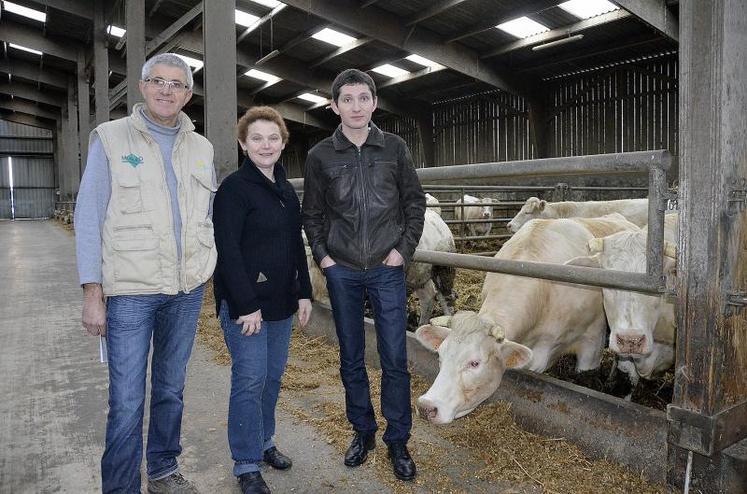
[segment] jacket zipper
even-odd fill
[[[368,208],[366,198],[367,197],[366,190],[365,176],[363,168],[361,148],[356,147],[357,153],[357,162],[359,170],[361,186],[360,189],[361,194],[362,216],[361,242],[362,250],[362,262],[364,271],[368,269],[369,252],[368,245],[366,241],[368,237],[368,225],[367,220],[368,216],[367,211]]]

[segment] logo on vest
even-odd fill
[[[196,163],[196,168],[199,170],[203,170],[207,169],[207,163],[203,160],[198,160]]]
[[[131,154],[123,156],[122,157],[122,163],[126,163],[130,165],[134,168],[143,163],[143,157],[131,153]]]

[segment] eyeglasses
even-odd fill
[[[185,91],[189,89],[186,83],[176,80],[165,80],[161,78],[148,78],[143,81],[150,84],[158,89],[165,89],[169,88],[176,92],[180,92]]]

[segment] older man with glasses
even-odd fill
[[[79,277],[84,296],[82,323],[88,334],[105,337],[108,348],[109,400],[105,450],[101,462],[102,488],[103,493],[140,493],[141,484],[142,436],[148,356],[152,343],[150,413],[146,455],[149,493],[196,493],[195,486],[180,474],[177,459],[181,451],[180,439],[186,369],[193,345],[205,282],[212,274],[216,262],[211,211],[216,184],[212,144],[196,133],[189,117],[181,111],[192,95],[193,79],[188,65],[180,57],[166,52],[145,62],[139,87],[145,102],[134,105],[130,116],[99,125],[90,135],[88,158],[74,213]]]

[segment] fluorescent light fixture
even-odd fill
[[[45,23],[46,21],[46,13],[10,2],[6,1],[2,1],[4,9],[10,12],[35,20]]]
[[[282,3],[276,0],[250,0],[256,3],[265,6],[269,8],[274,8],[281,4]]]
[[[321,41],[340,47],[345,46],[357,40],[353,37],[334,30],[330,28],[325,28],[311,36]]]
[[[111,35],[116,37],[121,38],[125,35],[126,31],[126,30],[120,27],[113,25],[109,25],[107,28],[107,33]]]
[[[406,59],[414,63],[427,67],[434,67],[432,68],[440,67],[441,65],[428,59],[416,54],[413,54],[406,57]]]
[[[314,94],[308,93],[304,93],[300,95],[299,94],[298,98],[317,104],[319,104],[327,102],[328,100],[327,98],[319,96]]]
[[[38,55],[44,54],[40,51],[12,43],[8,43],[8,45],[12,48],[24,51]]]
[[[200,70],[203,66],[203,62],[194,58],[186,56],[179,54],[177,54],[177,56],[186,62],[189,66],[194,68],[196,72],[197,71]]]
[[[252,78],[257,79],[273,84],[281,80],[281,78],[265,72],[255,69],[250,69],[249,71],[245,72],[244,76],[245,75]]]
[[[525,16],[498,25],[495,27],[518,38],[524,38],[550,30],[549,28]]]
[[[390,64],[384,64],[370,70],[378,73],[392,78],[410,74],[410,72]]]
[[[255,23],[259,18],[259,17],[239,10],[235,10],[235,22],[239,25],[245,27],[249,27]]]
[[[570,0],[557,5],[562,9],[571,14],[581,19],[586,19],[619,9],[619,7],[606,0]]]

